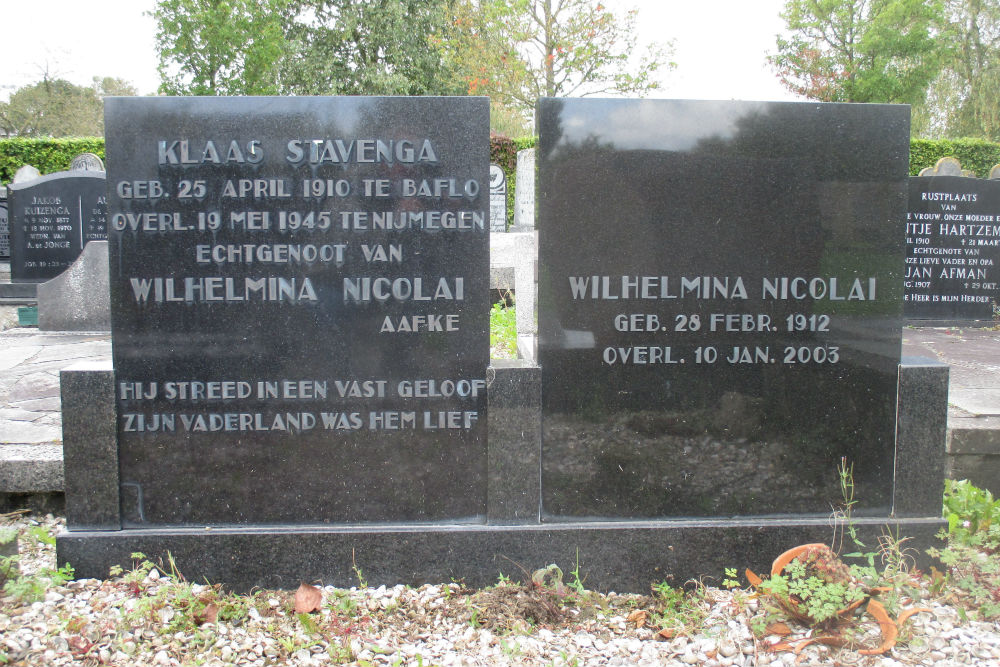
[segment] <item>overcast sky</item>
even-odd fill
[[[62,77],[80,85],[89,84],[94,76],[114,76],[132,82],[142,94],[153,94],[158,85],[154,39],[154,22],[143,14],[151,10],[155,0],[33,0],[29,2],[4,2],[0,14],[0,99],[5,99],[18,87],[40,80],[46,69],[51,77]],[[611,9],[634,7],[639,10],[639,39],[644,42],[674,41],[676,69],[662,77],[662,89],[655,97],[727,99],[788,100],[796,99],[781,87],[764,58],[774,47],[775,36],[783,27],[778,14],[784,0],[604,0]]]

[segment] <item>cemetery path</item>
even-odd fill
[[[61,490],[63,486],[59,371],[79,361],[111,359],[110,333],[42,332],[32,328],[14,328],[0,332],[0,493],[47,493]]]
[[[950,366],[949,393],[949,428],[955,419],[1000,417],[1000,331],[989,329],[916,328],[903,330],[903,355],[916,355],[934,358]]]

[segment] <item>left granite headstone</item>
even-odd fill
[[[488,362],[488,103],[484,98],[115,98],[107,101],[111,300],[123,525],[138,528],[172,525],[310,525],[336,523],[483,521],[486,513],[486,369]]]

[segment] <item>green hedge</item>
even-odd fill
[[[964,169],[972,170],[980,178],[987,178],[991,168],[1000,163],[1000,145],[981,139],[964,138],[955,140],[929,140],[919,139],[911,140],[910,151],[910,175],[917,175],[922,168],[934,166],[939,159],[945,157],[956,157]]]
[[[73,158],[81,153],[87,152],[96,154],[103,159],[105,154],[104,139],[99,137],[83,137],[79,138],[12,138],[0,139],[0,184],[10,183],[18,169],[26,164],[30,164],[44,174],[67,170]]]
[[[506,224],[509,228],[513,224],[514,208],[514,192],[516,185],[516,158],[518,149],[516,140],[491,132],[490,137],[490,162],[499,165],[505,173],[507,188]]]
[[[31,164],[44,174],[68,169],[71,159],[80,153],[91,152],[104,158],[104,139],[99,137],[76,138],[14,138],[0,139],[0,184],[10,183],[17,169],[26,164]],[[964,168],[973,170],[980,179],[987,177],[992,167],[1000,163],[1000,144],[977,139],[937,140],[913,139],[910,145],[910,174],[915,175],[924,167],[933,167],[940,158],[949,156],[958,158]],[[511,138],[491,133],[490,142],[491,162],[499,164],[507,175],[508,225],[513,222],[516,158],[517,151],[534,147],[537,141],[536,137]]]

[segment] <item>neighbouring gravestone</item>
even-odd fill
[[[484,98],[321,98],[117,98],[106,101],[113,350],[117,392],[122,521],[127,526],[469,521],[486,515],[486,368],[488,364],[488,110]]]
[[[23,183],[29,181],[39,178],[41,175],[37,168],[31,165],[22,165],[15,173],[12,183],[13,184]]]
[[[957,160],[940,161],[935,170],[923,170],[920,176],[909,178],[909,203],[905,226],[906,250],[904,281],[904,315],[911,320],[984,321],[993,322],[999,310],[997,302],[1000,297],[1000,188],[1000,182],[964,176]]]
[[[536,190],[535,159],[536,149],[532,148],[518,151],[517,155],[516,180],[513,228],[509,231],[520,232],[533,232],[535,228],[535,196]]]
[[[490,222],[491,232],[505,232],[507,227],[506,223],[507,217],[507,208],[506,204],[507,194],[506,177],[504,171],[499,165],[490,164]]]
[[[9,187],[9,220],[11,240],[11,278],[13,282],[42,282],[56,276],[74,262],[88,241],[107,239],[105,177],[103,173],[87,171],[69,171],[50,174],[29,180],[12,183]]]
[[[101,172],[105,171],[104,163],[99,156],[93,153],[81,153],[72,159],[69,170],[72,171],[97,171]]]
[[[892,499],[898,362],[900,358],[902,244],[899,234],[905,206],[909,116],[907,107],[779,103],[546,99],[539,102],[539,363],[543,370],[542,514],[550,520],[824,514],[841,499],[837,469],[842,459],[853,465],[859,511],[887,517]]]
[[[7,191],[5,187],[0,186],[0,258],[10,258],[10,252],[9,223],[9,218],[7,196]]]

